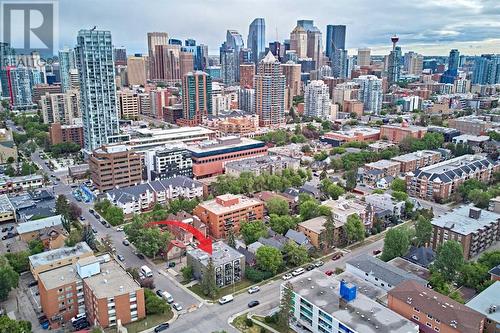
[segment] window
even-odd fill
[[[440,331],[439,327],[434,327],[434,329],[437,333],[438,332]]]
[[[426,322],[426,326],[431,327],[432,329],[432,324],[428,322]]]
[[[414,315],[411,317],[415,320],[419,321],[419,317],[415,315]]]
[[[415,311],[419,313],[421,311],[415,307],[413,308],[414,310]]]
[[[433,316],[429,314],[427,314],[427,318],[429,319],[433,319]]]

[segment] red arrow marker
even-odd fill
[[[202,250],[211,255],[212,253],[212,241],[209,237],[205,237],[201,231],[189,224],[184,223],[180,221],[172,220],[167,220],[163,221],[151,222],[144,225],[148,227],[156,225],[171,225],[179,227],[191,233],[197,239],[199,243],[198,248]]]

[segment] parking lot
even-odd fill
[[[23,251],[27,249],[27,244],[18,238],[16,230],[15,225],[12,221],[11,223],[3,224],[1,225],[0,234],[0,253],[3,254],[10,252],[16,252]]]

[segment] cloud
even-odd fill
[[[399,0],[317,0],[312,3],[308,1],[288,0],[150,0],[141,1],[120,0],[60,0],[60,45],[75,45],[77,30],[97,25],[101,29],[112,30],[114,44],[126,46],[130,53],[145,52],[147,47],[146,33],[150,31],[167,31],[171,37],[180,39],[193,38],[198,42],[209,45],[210,54],[216,54],[228,28],[238,30],[246,43],[249,23],[256,17],[264,17],[266,21],[266,42],[288,39],[297,19],[313,19],[326,38],[326,24],[347,24],[347,43],[348,48],[371,47],[378,51],[390,48],[390,36],[396,33],[400,36],[400,44],[405,51],[411,49],[426,54],[446,54],[451,47],[461,46],[463,53],[477,54],[500,47],[498,39],[500,27],[498,17],[500,10],[500,0],[421,0],[417,1]]]

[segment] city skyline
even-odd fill
[[[109,30],[113,33],[115,46],[125,46],[129,54],[136,53],[147,54],[146,33],[153,31],[165,31],[173,38],[184,40],[190,38],[209,46],[209,54],[216,55],[228,29],[238,31],[246,42],[249,24],[258,16],[266,20],[266,46],[277,38],[281,41],[288,38],[299,19],[312,19],[322,32],[325,40],[327,24],[343,24],[347,26],[346,46],[350,54],[355,54],[355,48],[370,47],[373,55],[387,54],[391,48],[389,37],[395,33],[400,36],[402,48],[428,55],[447,55],[450,49],[457,48],[464,55],[475,55],[492,52],[500,47],[500,38],[497,37],[500,24],[495,18],[495,13],[500,13],[500,4],[490,0],[432,1],[422,1],[416,4],[400,0],[393,1],[389,4],[379,1],[375,4],[366,0],[358,0],[354,3],[342,0],[331,3],[327,1],[318,1],[314,7],[304,3],[289,4],[285,9],[280,1],[257,1],[250,3],[221,1],[216,6],[211,2],[194,1],[172,5],[158,1],[148,1],[148,6],[134,6],[134,26],[127,26],[128,21],[120,18],[131,16],[128,5],[113,0],[98,4],[93,0],[86,1],[82,4],[61,0],[60,7],[60,37],[60,48],[66,45],[74,46],[76,32],[83,27],[90,28],[95,25],[101,30]],[[280,10],[284,11],[282,15],[270,15]],[[175,15],[169,15],[175,7]],[[221,10],[226,7],[232,10]],[[112,17],[106,13],[113,13]]]

